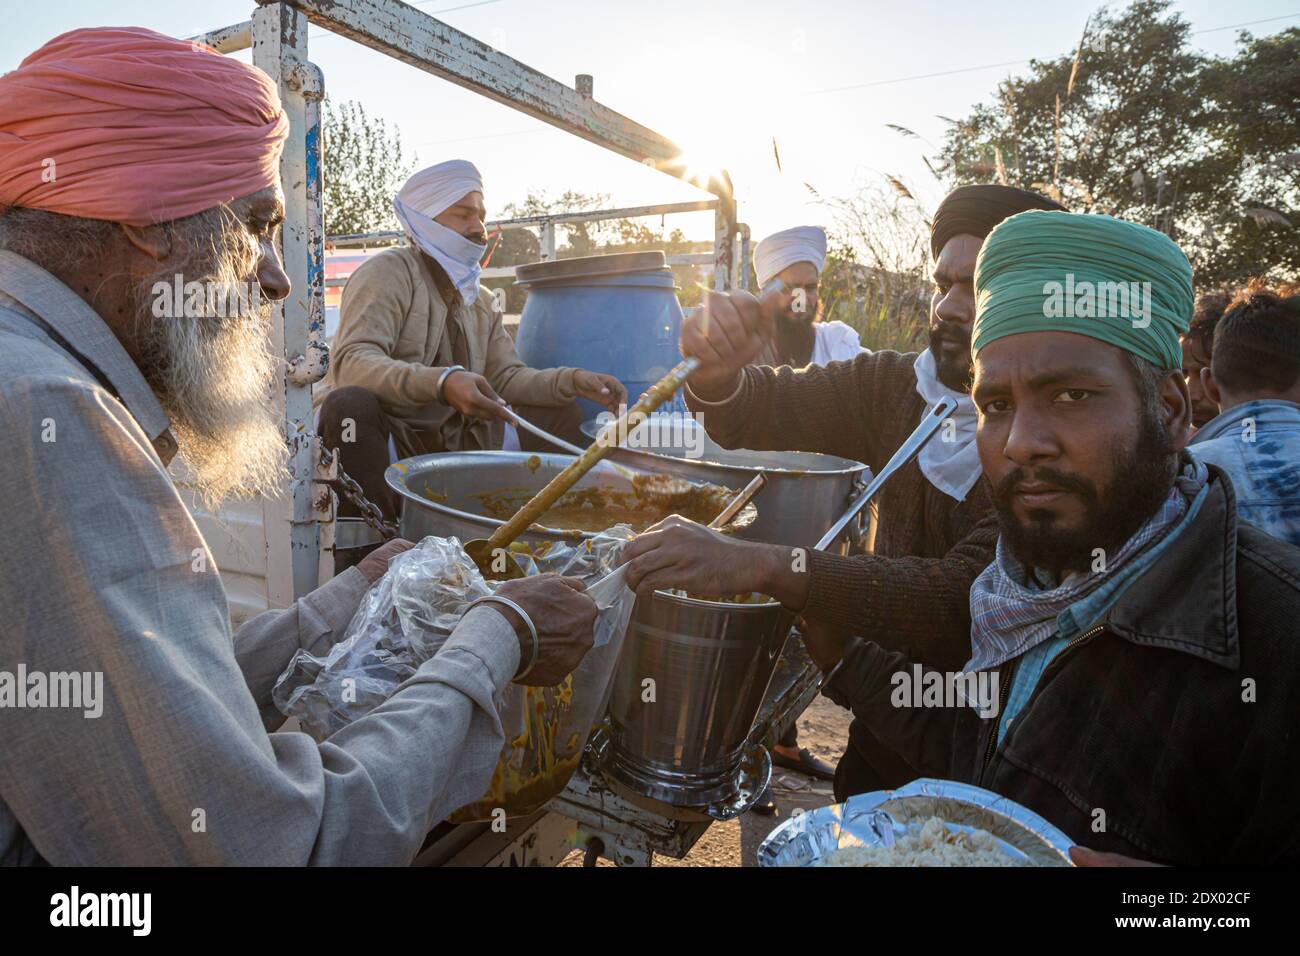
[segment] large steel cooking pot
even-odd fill
[[[505,521],[489,516],[479,495],[489,491],[522,505],[574,460],[569,455],[501,451],[471,451],[440,453],[414,457],[391,464],[384,475],[388,484],[402,499],[400,535],[415,542],[428,535],[454,536],[463,541],[488,538]],[[600,462],[575,485],[575,489],[598,487],[618,492],[632,492],[631,481],[606,462]],[[551,529],[534,525],[518,538],[523,542],[570,541],[593,537],[595,532]],[[752,502],[734,520],[728,529],[739,530],[756,519]]]
[[[650,600],[637,599],[609,702],[611,772],[637,792],[676,806],[705,806],[733,798],[743,750],[795,617],[777,602],[735,603],[701,600],[661,591]]]
[[[737,538],[810,549],[872,477],[866,465],[853,460],[810,452],[725,449],[712,440],[693,418],[679,416],[656,416],[625,436],[630,447],[618,447],[609,457],[626,466],[648,471],[666,471],[694,480],[706,481],[734,489],[743,488],[760,469],[767,474],[767,483],[754,499],[760,515],[752,524],[737,533]],[[593,439],[600,430],[602,423],[593,419],[581,427]]]

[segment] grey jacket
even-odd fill
[[[518,641],[504,617],[487,606],[468,614],[444,648],[386,702],[319,745],[304,733],[272,732],[283,720],[269,700],[272,683],[300,647],[319,654],[341,636],[368,584],[354,568],[292,606],[257,616],[232,635],[225,593],[205,542],[174,488],[165,466],[174,451],[166,417],[140,373],[102,320],[70,289],[25,259],[0,250],[0,431],[7,443],[0,461],[0,809],[0,864],[406,864],[412,859],[432,825],[485,792],[504,740],[495,700],[518,667]]]

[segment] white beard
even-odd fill
[[[188,325],[191,331],[172,335],[167,346],[172,359],[172,390],[165,404],[182,454],[191,471],[191,483],[206,506],[211,507],[226,497],[254,497],[279,493],[285,473],[287,452],[277,415],[269,400],[269,388],[276,363],[266,346],[265,321],[222,322],[215,331],[205,328],[210,320],[191,322],[166,320],[174,330]]]
[[[270,389],[279,361],[269,350],[269,305],[260,299],[227,317],[175,315],[161,318],[153,316],[151,291],[156,281],[171,281],[171,276],[150,277],[137,290],[138,335],[144,354],[143,370],[167,413],[188,472],[187,480],[204,506],[211,510],[228,497],[274,496],[281,490],[286,473],[287,448],[276,411],[270,402]],[[219,283],[239,271],[224,263],[200,281]]]

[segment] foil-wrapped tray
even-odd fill
[[[823,858],[843,847],[888,845],[931,817],[939,817],[950,829],[964,831],[979,829],[990,833],[1004,852],[1026,866],[1072,866],[1067,850],[1075,842],[1031,810],[1007,798],[972,785],[923,777],[893,791],[878,791],[850,797],[845,803],[827,806],[793,816],[771,832],[757,850],[758,864],[763,867],[801,867],[818,865]]]

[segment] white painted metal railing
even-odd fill
[[[487,232],[538,229],[541,247],[539,261],[553,261],[556,257],[556,227],[562,225],[718,210],[719,200],[714,199],[602,210],[551,213],[486,222]],[[330,236],[327,241],[329,249],[363,249],[406,243],[406,237],[401,231],[381,231],[377,232]],[[690,265],[715,269],[718,265],[715,252],[668,254],[665,261],[670,265]],[[484,268],[483,278],[512,278],[516,273],[516,265]],[[731,261],[743,265],[748,262],[748,245],[744,249],[732,251]],[[747,269],[730,276],[730,285],[747,287]],[[748,243],[748,227],[738,223],[735,239]]]

